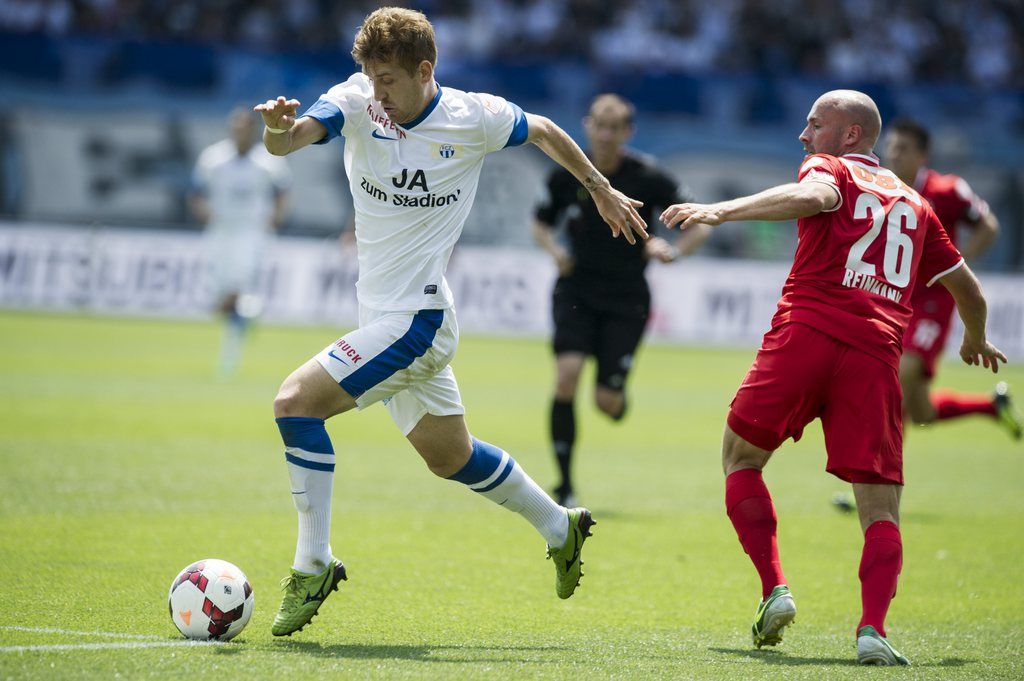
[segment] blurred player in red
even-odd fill
[[[986,414],[1004,426],[1015,439],[1021,439],[1024,429],[1020,415],[1011,403],[1006,383],[998,383],[992,395],[956,393],[948,390],[931,390],[931,383],[953,321],[954,299],[943,287],[928,287],[919,280],[911,295],[912,318],[903,339],[904,352],[900,365],[900,379],[903,391],[903,405],[905,417],[917,424],[926,424],[972,414]],[[991,245],[999,229],[998,221],[984,200],[977,196],[965,180],[954,174],[943,175],[927,167],[930,139],[928,131],[914,120],[902,119],[889,126],[885,137],[884,150],[886,163],[903,182],[918,191],[931,205],[953,243],[957,245],[963,225],[970,229],[970,237],[963,245],[962,252],[966,261],[972,263]]]
[[[760,473],[772,454],[787,438],[799,439],[807,423],[821,417],[827,453],[827,471],[852,484],[865,537],[859,572],[863,610],[857,629],[858,661],[864,664],[910,664],[885,638],[884,621],[903,561],[898,509],[903,482],[901,397],[898,373],[903,335],[911,316],[910,297],[917,279],[929,286],[939,282],[951,292],[966,328],[960,356],[969,364],[983,364],[995,372],[1006,357],[985,338],[986,304],[980,286],[926,201],[871,154],[882,128],[875,102],[861,92],[841,90],[824,94],[813,105],[800,140],[808,154],[799,171],[797,182],[772,188],[755,195],[709,205],[679,204],[667,208],[661,219],[669,226],[715,225],[736,220],[798,220],[799,240],[792,270],[784,286],[776,315],[754,362],[732,402],[723,441],[723,466],[726,476],[726,509],[743,547],[760,575],[763,595],[751,630],[755,646],[776,645],[797,611],[779,561],[774,505]]]

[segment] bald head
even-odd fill
[[[877,106],[871,98],[862,92],[851,90],[834,90],[821,95],[814,104],[808,117],[808,125],[800,139],[810,153],[825,153],[839,156],[848,153],[870,153],[878,140],[881,130],[881,119]]]

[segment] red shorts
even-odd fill
[[[848,482],[903,485],[902,458],[902,395],[896,367],[803,324],[790,323],[769,330],[753,364],[733,399],[728,419],[728,426],[743,439],[764,450],[774,451],[788,438],[799,439],[805,426],[816,418],[821,417],[827,455],[826,471]]]
[[[924,363],[925,378],[932,378],[935,374],[935,366],[942,354],[952,325],[952,316],[955,310],[955,301],[942,285],[936,285],[930,288],[916,290],[911,299],[913,314],[903,338],[903,349],[905,353],[912,353],[921,357]]]

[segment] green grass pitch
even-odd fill
[[[332,545],[349,567],[350,580],[329,600],[312,626],[290,639],[276,640],[268,633],[294,547],[295,519],[270,402],[282,377],[338,335],[339,329],[257,328],[238,378],[215,379],[218,325],[2,313],[0,328],[0,678],[322,678],[861,678],[868,672],[894,678],[1024,678],[1024,533],[1024,448],[981,417],[912,432],[907,437],[903,528],[906,564],[888,622],[890,639],[915,663],[910,669],[865,671],[853,665],[861,540],[857,521],[830,508],[830,496],[846,487],[825,473],[820,427],[812,423],[801,443],[786,443],[765,473],[779,510],[782,559],[800,611],[780,648],[754,651],[748,634],[759,585],[724,513],[718,445],[728,402],[755,351],[652,346],[642,349],[631,385],[631,415],[619,426],[600,418],[590,403],[589,373],[580,398],[579,491],[599,522],[585,552],[586,577],[574,598],[562,603],[553,594],[553,567],[544,560],[544,545],[527,523],[453,483],[432,477],[380,407],[332,419],[328,426],[338,455]],[[549,488],[555,474],[544,435],[553,367],[545,342],[466,337],[455,362],[472,431],[511,452],[538,481]],[[179,568],[203,557],[221,557],[244,568],[256,591],[256,613],[242,636],[227,645],[191,646],[181,641],[166,612],[166,590]],[[942,385],[988,392],[995,379],[981,370],[947,362],[939,376]],[[1024,369],[1010,366],[1005,377],[1024,390]]]

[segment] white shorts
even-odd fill
[[[360,326],[323,350],[315,358],[344,390],[354,398],[360,410],[382,400],[404,435],[408,435],[424,415],[457,415],[465,412],[454,373],[449,364],[458,346],[459,330],[453,309],[423,310],[416,312],[383,312],[359,306]]]
[[[213,290],[219,298],[229,294],[243,294],[255,292],[259,271],[263,256],[265,238],[262,232],[249,235],[224,234],[216,231],[211,231],[206,236],[207,255],[212,271]]]

